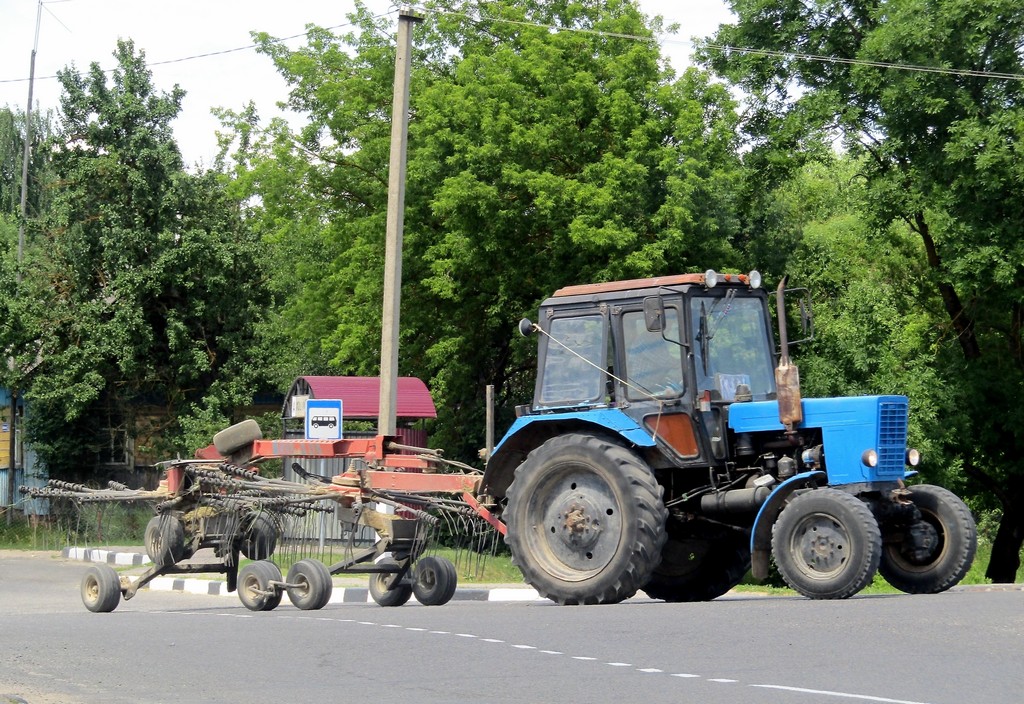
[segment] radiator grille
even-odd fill
[[[879,476],[903,476],[905,468],[905,456],[906,450],[908,409],[906,401],[897,401],[888,400],[879,402],[879,431],[877,447],[879,460],[876,470]]]

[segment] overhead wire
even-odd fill
[[[793,58],[808,61],[866,66],[877,68],[932,73],[968,77],[976,77],[1024,81],[1024,74],[992,71],[984,71],[920,65],[820,55],[801,52],[743,47],[703,42],[702,46],[723,51],[783,58]],[[533,27],[562,32],[569,32],[647,42],[654,42],[660,44],[679,44],[695,48],[699,45],[693,41],[631,34],[579,27],[561,27],[543,23],[484,16],[474,16],[466,13],[438,10],[438,14],[463,17],[472,21],[490,22]]]
[[[226,49],[195,54],[177,58],[158,61],[150,61],[146,63],[147,68],[184,62],[251,50],[257,48],[262,45],[256,43],[247,45]],[[307,31],[284,37],[271,37],[270,43],[277,44],[308,36],[310,32]],[[340,24],[322,28],[331,31],[354,26],[355,22],[348,22]],[[0,84],[20,83],[29,81],[29,78],[21,78],[17,79],[0,79]],[[36,80],[56,79],[58,75],[49,75],[47,76],[37,76]],[[386,12],[370,18],[374,20],[393,14],[395,12]],[[103,69],[103,73],[112,73],[115,69]]]
[[[882,69],[1001,80],[1024,81],[1024,74],[1017,73],[910,64],[822,55],[803,52],[734,46],[726,44],[704,43],[699,46],[726,52],[815,62],[862,66]],[[651,35],[640,35],[579,27],[564,27],[543,23],[442,10],[435,10],[436,14],[464,18],[474,22],[497,23],[539,28],[558,33],[577,33],[664,45],[675,44],[696,48],[698,44],[690,40],[683,40]],[[167,65],[256,49],[260,44],[250,44],[243,46],[191,55],[174,59],[148,62],[147,67]],[[280,43],[307,36],[309,31],[284,37],[271,39],[272,43]],[[28,78],[0,79],[0,84],[27,82]],[[353,21],[324,28],[330,31],[353,26]],[[374,16],[372,19],[378,19],[395,13],[391,11]],[[37,78],[41,80],[57,78],[56,74]],[[115,69],[104,69],[108,74]]]

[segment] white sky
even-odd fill
[[[251,46],[250,31],[265,31],[278,38],[302,33],[308,23],[329,27],[344,24],[353,0],[47,0],[43,4],[35,69],[33,109],[57,109],[59,94],[56,71],[73,63],[81,71],[97,60],[104,69],[114,67],[112,55],[118,38],[132,38],[151,63]],[[209,113],[212,106],[240,109],[247,101],[254,100],[263,121],[276,113],[275,104],[286,98],[287,88],[268,58],[250,49],[151,67],[155,86],[167,92],[177,83],[187,92],[179,118],[173,127],[187,164],[211,164],[216,151],[217,120]],[[28,97],[28,79],[39,0],[0,0],[0,104],[25,109]],[[678,22],[681,31],[661,47],[678,70],[686,65],[691,49],[689,38],[706,36],[732,17],[724,0],[639,0],[640,8],[648,15],[662,14],[667,23]],[[389,0],[366,0],[370,10],[383,15],[397,4]],[[289,46],[300,46],[304,39],[288,41]]]

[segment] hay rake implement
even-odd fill
[[[120,575],[109,565],[92,565],[82,579],[81,594],[85,606],[92,612],[110,612],[158,576],[200,573],[223,573],[229,593],[236,590],[242,603],[254,612],[275,609],[286,593],[294,606],[308,611],[324,607],[332,597],[332,575],[368,574],[370,596],[381,606],[401,606],[414,595],[422,605],[446,604],[457,590],[456,566],[447,558],[425,554],[439,527],[470,537],[505,529],[477,499],[481,475],[470,467],[443,459],[437,451],[399,446],[386,436],[345,440],[262,440],[256,422],[246,421],[219,433],[214,439],[215,458],[168,461],[158,491],[134,490],[112,481],[106,490],[53,480],[44,488],[22,488],[22,493],[36,497],[63,498],[78,502],[151,502],[156,512],[145,529],[145,546],[153,565],[136,579]],[[292,563],[285,577],[272,555],[296,540],[296,531],[332,514],[344,525],[341,558],[328,564],[309,556]],[[328,478],[304,471],[301,459],[350,459],[359,467]],[[262,461],[284,458],[295,459],[292,469],[303,481],[266,478],[255,470]],[[366,545],[354,537],[370,528],[376,537]],[[391,514],[376,510],[377,506],[391,506]],[[241,558],[252,560],[240,569]],[[207,559],[196,557],[202,549]]]

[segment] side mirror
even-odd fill
[[[649,332],[663,332],[665,325],[665,320],[664,305],[660,296],[651,296],[644,299],[643,304],[644,315],[646,327]]]
[[[810,291],[805,288],[794,288],[784,290],[786,303],[785,307],[790,312],[799,317],[802,335],[800,339],[784,341],[780,338],[780,348],[784,343],[787,348],[797,344],[807,343],[814,339],[813,309]],[[777,315],[786,316],[786,310],[778,310]],[[780,349],[780,354],[786,351]]]
[[[518,325],[518,329],[521,335],[525,337],[529,337],[534,331],[534,323],[527,318],[522,318]]]

